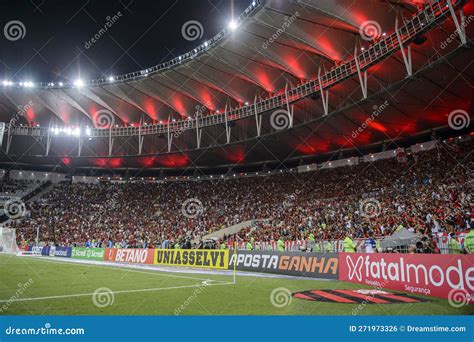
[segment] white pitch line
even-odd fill
[[[116,270],[124,272],[138,273],[152,275],[156,275],[166,277],[188,279],[205,281],[210,279],[204,278],[181,276],[176,275],[164,274],[161,270],[154,268],[144,268],[147,266],[132,265],[117,263],[118,264],[108,263],[96,264],[80,261],[82,262],[65,260],[61,260],[41,259],[45,257],[30,257],[35,260],[39,260],[47,262],[56,263],[76,265],[87,267],[92,267],[103,268],[112,270]],[[147,272],[135,270],[130,269],[133,268],[142,268],[150,270],[152,272]],[[217,282],[224,282],[226,281],[220,280],[211,280]]]
[[[157,291],[178,289],[185,288],[189,288],[205,286],[230,285],[232,285],[232,282],[228,282],[224,283],[209,284],[205,285],[201,283],[202,284],[180,286],[159,288],[138,289],[132,290],[125,290],[115,291],[96,293],[87,293],[66,295],[39,297],[22,298],[16,299],[0,300],[0,303],[12,302],[32,301],[41,300],[56,299],[60,299],[78,297],[82,297],[98,295],[105,294],[116,294],[129,293],[146,292]]]

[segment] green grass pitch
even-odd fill
[[[59,260],[0,255],[0,315],[196,315],[351,315],[355,313],[362,315],[460,315],[473,314],[473,306],[458,308],[451,307],[446,299],[430,298],[428,302],[409,304],[370,304],[360,308],[358,304],[346,304],[313,302],[292,298],[282,307],[274,306],[270,298],[272,291],[278,288],[285,288],[292,292],[319,289],[348,289],[367,288],[360,285],[335,281],[303,279],[268,278],[237,275],[237,280],[234,285],[232,275],[216,275],[196,274],[184,272],[172,273],[97,265],[75,264]],[[106,298],[94,297],[93,293],[99,288],[107,288],[113,292]]]

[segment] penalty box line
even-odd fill
[[[85,261],[78,262],[78,261],[61,260],[41,259],[45,257],[29,257],[35,260],[46,262],[63,264],[76,265],[87,267],[92,267],[117,271],[135,273],[152,275],[182,279],[187,279],[205,281],[210,281],[218,283],[228,284],[228,281],[220,280],[215,280],[207,278],[192,277],[169,274],[164,274],[165,271],[149,267],[148,269],[143,266],[125,264],[121,264],[103,263],[97,264]],[[136,270],[136,268],[140,268],[150,270],[150,272]],[[179,273],[183,271],[175,271]],[[222,276],[217,274],[215,275]],[[235,282],[231,282],[232,284]]]
[[[116,294],[133,293],[148,292],[179,289],[187,288],[191,288],[207,286],[232,285],[234,284],[233,282],[219,283],[211,284],[213,283],[206,283],[206,285],[204,280],[202,283],[193,285],[187,285],[170,287],[156,288],[139,289],[131,290],[107,291],[106,292],[73,294],[67,295],[48,296],[42,297],[35,297],[12,299],[4,300],[0,300],[0,303],[13,302],[11,303],[17,302],[36,301],[54,299],[61,299],[79,297],[84,297],[97,295],[98,296],[105,294]]]

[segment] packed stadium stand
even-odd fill
[[[39,227],[42,242],[64,246],[96,246],[147,247],[160,246],[173,247],[177,244],[184,248],[186,240],[198,241],[205,234],[248,220],[266,220],[225,239],[227,244],[237,241],[251,242],[255,247],[266,242],[269,247],[280,238],[286,241],[307,240],[312,234],[316,241],[342,239],[349,233],[356,238],[365,238],[372,231],[376,237],[389,236],[402,226],[420,235],[432,238],[434,234],[466,231],[472,224],[472,175],[474,168],[473,150],[474,142],[470,137],[463,141],[438,141],[434,149],[408,154],[404,159],[396,157],[341,167],[321,169],[302,173],[294,172],[255,175],[251,177],[244,177],[209,180],[158,181],[126,180],[114,182],[107,181],[97,184],[61,182],[41,198],[29,205],[29,217],[10,223],[17,232],[19,244],[32,243]],[[183,204],[191,198],[196,207],[187,214]],[[434,245],[432,252],[440,252]]]

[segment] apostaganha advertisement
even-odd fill
[[[183,266],[196,267],[220,269],[227,269],[229,260],[229,250],[195,250],[177,249],[173,250],[155,249],[155,264],[174,266]]]
[[[78,247],[74,247],[72,250],[72,258],[83,259],[96,260],[103,261],[104,259],[104,251],[106,251],[102,248],[90,248]]]
[[[314,253],[292,252],[275,252],[253,251],[238,251],[237,255],[232,255],[229,264],[229,269],[233,269],[235,264],[237,270],[241,271],[258,272],[307,277],[331,279],[338,279],[338,257],[336,253]]]

